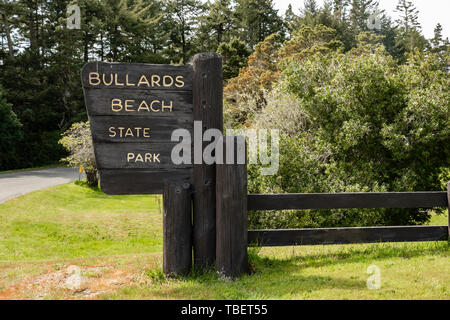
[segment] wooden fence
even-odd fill
[[[248,244],[254,243],[263,246],[307,245],[388,242],[425,241],[449,240],[449,225],[446,226],[408,226],[374,227],[330,228],[306,229],[262,230],[249,230],[248,235]],[[353,208],[421,208],[448,207],[450,192],[408,192],[376,193],[298,194],[248,194],[248,210],[277,210],[300,209],[330,209]]]
[[[194,263],[198,269],[214,263],[219,273],[233,278],[248,272],[248,262],[247,249],[249,245],[272,246],[335,244],[422,241],[447,241],[449,237],[449,225],[441,226],[406,226],[296,229],[274,230],[248,230],[247,221],[249,210],[276,210],[370,208],[425,208],[448,207],[450,196],[450,181],[447,192],[344,193],[302,194],[247,194],[247,168],[246,159],[240,163],[237,159],[237,152],[227,154],[229,143],[233,144],[230,150],[246,149],[245,139],[230,136],[217,142],[225,154],[223,159],[232,159],[231,163],[217,163],[211,172],[198,170],[198,179],[204,182],[202,186],[194,189],[194,208],[198,208],[197,217],[194,210],[193,220],[191,198],[192,186],[188,183],[180,181],[165,184],[164,193],[164,217],[163,221],[164,237],[164,273],[169,274],[187,274],[192,267],[192,246],[194,250]],[[211,201],[206,204],[206,197]]]

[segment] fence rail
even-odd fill
[[[273,246],[302,245],[335,244],[390,242],[431,241],[449,240],[449,226],[387,226],[384,227],[323,228],[313,229],[256,230],[248,230],[248,245]],[[248,204],[248,210],[281,210],[304,209],[330,209],[353,208],[422,208],[445,207],[449,206],[449,192],[394,192],[392,193],[356,193],[296,194],[249,194],[247,198]]]
[[[273,230],[248,230],[248,239],[249,245],[272,246],[305,245],[332,244],[369,243],[384,242],[399,242],[422,241],[439,241],[448,239],[448,226],[399,226],[395,227],[366,227],[344,228],[295,229]]]
[[[445,207],[448,205],[447,192],[396,192],[386,193],[322,193],[300,194],[248,194],[248,210],[277,210],[300,209],[330,209],[353,208],[422,208]]]

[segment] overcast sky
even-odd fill
[[[443,27],[443,37],[450,37],[450,0],[411,0],[415,5],[419,11],[419,21],[421,24],[423,33],[426,38],[432,38],[434,34],[433,32],[437,23],[440,23]],[[276,9],[278,9],[280,15],[284,15],[284,13],[287,8],[289,3],[291,3],[294,11],[296,14],[303,6],[303,0],[273,0]],[[397,17],[397,13],[394,11],[398,1],[396,0],[378,0],[380,5],[379,10],[385,10],[388,16],[390,16],[394,21]],[[317,4],[323,5],[323,0],[317,0]]]

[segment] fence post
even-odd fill
[[[163,272],[167,275],[185,275],[190,271],[192,264],[192,233],[191,210],[191,192],[189,183],[183,182],[170,181],[165,183],[163,197]]]
[[[216,177],[217,181],[216,188],[217,236],[216,263],[217,271],[225,276],[233,278],[248,272],[247,237],[248,230],[247,223],[247,173],[246,146],[244,137],[237,137],[227,136],[219,140],[216,150]],[[219,163],[221,155],[223,159],[223,165]],[[221,147],[223,151],[222,155],[218,154]],[[233,148],[234,154],[229,154]]]
[[[449,240],[450,238],[450,180],[447,185],[447,192],[448,208],[448,226]]]
[[[216,215],[215,182],[215,165],[208,165],[204,164],[202,158],[199,165],[195,160],[195,153],[202,153],[205,144],[204,142],[201,150],[195,150],[195,142],[194,144],[194,192],[193,233],[194,259],[194,264],[196,268],[201,269],[214,265],[216,252]],[[194,56],[192,63],[194,72],[193,79],[193,97],[194,121],[202,121],[202,135],[206,130],[214,128],[223,131],[223,98],[222,57],[216,53],[201,53]]]

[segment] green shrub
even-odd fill
[[[251,128],[277,128],[281,130],[280,145],[280,166],[277,176],[261,176],[257,167],[249,166],[249,192],[275,193],[320,192],[377,192],[441,190],[450,166],[449,85],[448,73],[444,73],[436,56],[414,52],[405,65],[398,66],[381,45],[374,48],[361,41],[360,47],[346,53],[338,51],[308,56],[301,61],[283,61],[282,75],[274,90],[265,95],[266,106],[260,110],[247,108],[255,111],[249,114]],[[324,227],[341,226],[421,224],[430,218],[428,211],[418,209],[372,210],[309,210],[282,212],[254,212],[249,215],[250,227],[257,228]]]
[[[89,122],[79,122],[73,124],[70,129],[65,132],[59,143],[71,154],[62,160],[75,167],[81,166],[84,170],[86,174],[88,184],[93,187],[98,187],[98,177],[95,159]]]

